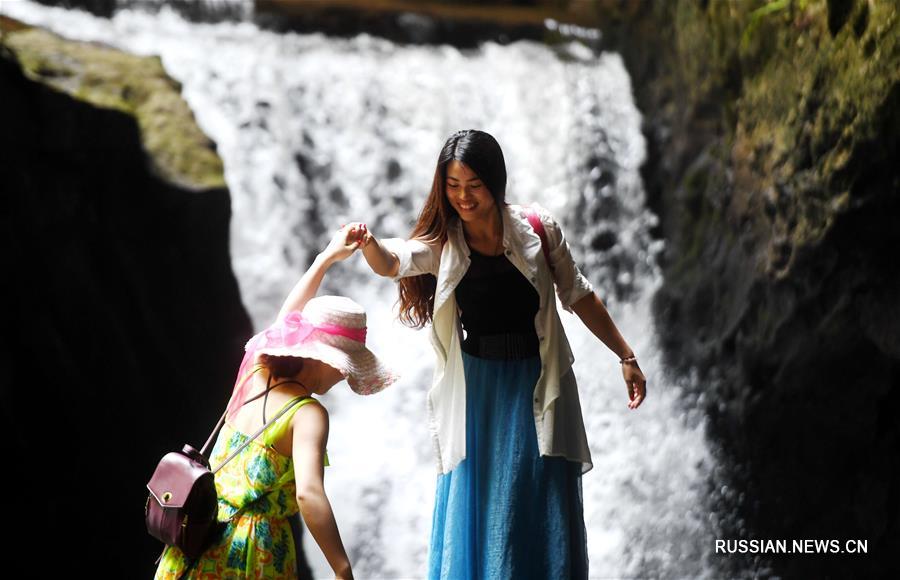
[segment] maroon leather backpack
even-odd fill
[[[166,454],[157,466],[147,486],[149,493],[145,507],[145,518],[148,532],[168,546],[177,546],[190,560],[198,557],[204,550],[217,522],[218,503],[213,473],[205,456],[190,445],[185,445],[182,450]]]
[[[215,469],[211,470],[206,453],[214,437],[222,427],[225,417],[224,413],[200,452],[188,444],[182,450],[166,454],[158,464],[147,486],[149,493],[145,505],[145,520],[148,533],[167,545],[178,547],[190,561],[200,556],[226,524],[218,522],[218,501],[213,475],[232,459],[291,408],[300,403],[301,399],[286,407],[235,450]],[[283,381],[271,387],[267,386],[265,391],[247,400],[244,405],[266,395],[276,386],[297,381]]]

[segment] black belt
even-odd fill
[[[540,355],[539,342],[536,333],[511,333],[509,334],[485,335],[474,336],[470,335],[461,343],[462,350],[468,354],[481,358],[490,359],[523,359]]]

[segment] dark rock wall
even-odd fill
[[[2,414],[8,449],[4,472],[9,530],[33,560],[11,549],[9,562],[42,577],[67,577],[78,571],[89,577],[150,577],[161,545],[147,535],[142,521],[147,482],[160,456],[188,442],[200,447],[224,408],[251,324],[241,302],[228,251],[230,199],[220,172],[199,162],[200,173],[163,177],[177,171],[146,152],[154,137],[139,127],[148,119],[119,108],[97,106],[94,83],[78,88],[76,83],[89,77],[85,70],[119,58],[103,47],[87,47],[104,53],[92,61],[83,55],[84,45],[57,40],[21,43],[22,32],[4,34],[0,44],[0,179],[2,183],[0,226],[4,307],[2,333]],[[155,58],[124,63],[147,79],[157,74]],[[198,159],[216,158],[213,144],[206,142]],[[192,117],[176,120],[197,130]],[[178,86],[169,79],[169,91],[178,96]],[[49,66],[65,62],[68,73]],[[125,83],[118,90],[140,92]],[[72,50],[61,54],[57,41]]]
[[[316,0],[253,0],[253,19],[260,26],[278,31],[319,32],[333,36],[348,37],[363,33],[379,36],[402,44],[448,44],[460,48],[470,48],[489,41],[504,44],[523,39],[555,42],[559,37],[558,33],[549,31],[545,25],[545,19],[563,19],[567,22],[582,23],[593,22],[592,3],[581,0],[417,0],[413,2],[406,0],[339,0],[328,2]]]
[[[68,9],[84,10],[100,17],[111,18],[117,11],[125,9],[137,9],[149,11],[158,11],[164,5],[180,14],[184,17],[193,21],[206,22],[216,22],[242,20],[251,7],[252,0],[167,0],[163,3],[156,0],[34,0],[42,4]]]
[[[789,578],[897,575],[900,565],[892,555],[900,551],[900,317],[900,179],[897,168],[900,127],[900,16],[895,2],[876,0],[745,2],[682,0],[675,2],[598,2],[598,18],[607,46],[621,51],[630,71],[649,142],[650,159],[643,171],[652,205],[662,219],[658,235],[668,240],[663,262],[665,282],[654,304],[668,365],[681,372],[696,371],[712,427],[711,438],[721,444],[727,469],[712,498],[728,514],[720,538],[868,539],[868,556],[777,555],[768,559],[775,572]],[[766,558],[718,557],[726,573],[766,566]]]

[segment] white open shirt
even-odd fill
[[[557,311],[556,294],[565,309],[571,312],[571,305],[594,290],[573,260],[567,243],[557,222],[543,207],[532,205],[543,223],[554,271],[552,275],[544,257],[540,239],[528,221],[523,206],[509,205],[502,208],[503,244],[507,258],[532,283],[539,295],[539,309],[535,319],[535,329],[540,342],[541,373],[533,392],[533,412],[540,455],[559,456],[582,463],[582,472],[588,471],[592,465],[572,363],[574,359]],[[439,471],[446,474],[466,457],[466,387],[461,347],[462,329],[454,291],[471,263],[460,219],[454,219],[448,226],[448,240],[443,246],[399,238],[381,239],[382,245],[399,259],[399,270],[394,279],[430,273],[437,277],[431,340],[437,357],[432,386],[428,394],[429,427],[433,436]]]

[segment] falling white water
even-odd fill
[[[2,0],[2,12],[74,39],[101,41],[137,54],[159,54],[224,160],[233,208],[231,251],[243,298],[257,328],[269,323],[287,292],[334,229],[350,220],[365,221],[379,237],[406,235],[429,188],[437,155],[446,137],[460,128],[481,128],[493,134],[502,145],[508,166],[510,202],[542,202],[565,224],[567,239],[648,376],[649,398],[638,411],[629,411],[618,359],[570,314],[562,314],[575,354],[585,420],[595,466],[583,479],[591,577],[709,577],[713,527],[705,490],[713,464],[700,411],[685,403],[680,386],[661,374],[649,301],[661,281],[654,257],[662,247],[647,235],[656,218],[646,208],[639,172],[646,151],[627,73],[618,54],[596,55],[577,43],[551,49],[538,43],[486,44],[477,50],[399,45],[363,34],[351,39],[266,32],[249,23],[195,24],[166,9],[154,14],[125,10],[108,20],[19,0]],[[369,310],[371,347],[404,375],[400,382],[378,396],[363,398],[337,388],[322,399],[332,414],[326,487],[358,578],[424,577],[436,472],[426,422],[425,400],[434,360],[426,333],[402,328],[394,319],[394,283],[371,275],[358,255],[328,273],[323,291],[351,296]],[[305,548],[318,577],[329,577],[330,569],[308,534]]]

